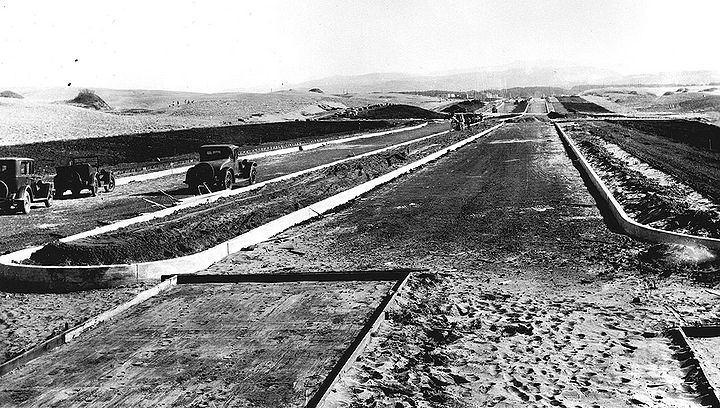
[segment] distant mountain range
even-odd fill
[[[720,71],[685,71],[632,75],[623,75],[610,70],[591,67],[565,67],[559,68],[543,67],[511,66],[498,70],[476,70],[465,72],[426,76],[397,73],[378,73],[350,76],[336,76],[294,84],[292,88],[300,90],[314,88],[319,88],[326,92],[333,93],[416,91],[440,89],[457,90],[477,90],[540,86],[547,87],[557,87],[567,89],[587,84],[612,85],[701,84],[720,82]]]

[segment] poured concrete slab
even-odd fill
[[[317,282],[217,284],[191,284],[181,285],[126,312],[113,322],[99,326],[73,343],[68,344],[4,376],[0,388],[0,405],[25,406],[189,406],[302,406],[315,391],[343,352],[350,344],[394,282],[353,282]]]

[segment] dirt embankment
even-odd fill
[[[18,145],[0,146],[0,156],[14,156],[31,157],[37,160],[40,173],[53,174],[57,165],[66,165],[69,158],[81,156],[98,156],[103,165],[119,167],[133,167],[141,164],[157,162],[158,158],[194,158],[199,147],[204,144],[221,143],[230,143],[242,146],[248,146],[292,140],[300,140],[353,132],[386,128],[393,125],[387,121],[308,121],[304,122],[285,122],[202,128],[157,132],[87,139],[77,139]]]
[[[339,164],[292,180],[267,186],[257,195],[238,199],[234,197],[222,200],[208,206],[202,206],[182,211],[158,221],[140,224],[110,233],[67,243],[56,241],[47,245],[33,254],[30,261],[44,265],[79,265],[112,264],[151,261],[182,256],[202,251],[279,217],[372,179],[469,136],[481,129],[476,127],[471,131],[446,133],[413,145],[357,160]]]
[[[710,125],[695,121],[677,120],[668,121],[609,121],[614,124],[596,130],[596,134],[609,142],[615,143],[639,159],[658,169],[671,175],[716,202],[720,204],[720,127]]]
[[[720,152],[720,127],[696,121],[684,120],[652,120],[642,121],[638,120],[628,121],[612,121],[608,121],[617,124],[648,134],[671,139],[703,150],[707,150],[715,152]]]
[[[682,190],[682,186],[677,185],[668,180],[652,177],[648,171],[642,171],[640,166],[631,166],[631,159],[614,145],[607,143],[599,134],[598,128],[591,124],[573,125],[563,125],[569,135],[573,138],[584,155],[621,205],[631,217],[640,223],[665,230],[712,237],[720,237],[720,214],[710,205],[702,206],[688,198],[688,193]]]
[[[442,113],[443,112],[451,114],[458,113],[472,113],[480,109],[487,104],[481,100],[475,99],[471,100],[467,100],[456,103],[442,109]]]
[[[0,92],[0,97],[7,98],[23,99],[24,97],[21,95],[15,92],[9,90],[5,90],[5,91]]]
[[[448,117],[447,115],[414,106],[401,104],[394,104],[390,105],[370,107],[369,109],[364,109],[352,114],[352,117],[364,119],[444,119]]]
[[[605,108],[594,103],[588,101],[578,96],[561,96],[557,98],[562,105],[566,108],[568,112],[573,113],[612,113]]]

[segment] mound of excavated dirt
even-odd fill
[[[5,91],[0,92],[0,97],[11,98],[21,99],[25,98],[21,95],[12,91],[7,90]]]
[[[442,113],[443,112],[451,114],[458,113],[472,113],[486,105],[483,101],[474,99],[472,100],[462,101],[451,105],[442,109]]]
[[[591,102],[579,96],[574,96],[564,97],[562,96],[557,98],[562,105],[571,113],[611,113],[608,109]]]
[[[67,103],[73,105],[85,108],[93,109],[98,110],[111,110],[112,108],[101,98],[97,95],[91,90],[81,90],[78,94],[74,99],[67,101]]]
[[[418,107],[409,105],[397,104],[377,107],[358,112],[356,117],[366,119],[444,119],[448,117],[447,115],[435,112]]]

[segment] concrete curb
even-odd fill
[[[558,124],[554,122],[555,127],[562,140],[570,149],[577,159],[585,173],[608,208],[613,217],[624,232],[631,237],[659,243],[665,243],[704,247],[715,250],[720,250],[720,239],[701,237],[685,234],[666,231],[641,224],[632,219],[628,216],[609,190],[604,184],[581,153],[575,144],[565,133]]]
[[[150,298],[176,285],[177,283],[177,278],[173,276],[157,285],[138,294],[135,298],[112,309],[104,312],[71,329],[67,330],[60,334],[52,337],[20,355],[4,363],[0,364],[0,376],[5,374],[48,352],[54,348],[74,340],[82,333],[100,323],[111,319],[131,307],[141,303]]]
[[[20,256],[28,255],[37,249],[30,248],[0,257],[0,280],[3,290],[12,290],[28,292],[49,291],[68,291],[110,287],[157,279],[164,275],[172,275],[184,273],[196,273],[231,254],[264,241],[281,232],[296,225],[319,216],[360,196],[383,184],[412,171],[489,133],[500,127],[502,123],[429,155],[417,161],[289,214],[278,218],[239,236],[202,252],[182,257],[159,261],[129,264],[80,266],[47,266],[27,265],[15,263],[24,260]],[[369,155],[415,142],[421,139],[413,140],[365,154]],[[428,138],[445,132],[423,137]],[[358,158],[365,155],[360,155],[353,158]],[[327,167],[333,163],[322,166]]]
[[[325,401],[342,377],[353,365],[359,356],[366,347],[370,343],[372,335],[377,332],[381,324],[385,321],[387,313],[386,310],[394,304],[396,298],[406,285],[410,275],[409,271],[405,276],[398,280],[389,293],[377,307],[353,342],[344,353],[323,382],[318,390],[305,405],[306,408],[312,408],[326,406]]]
[[[718,337],[720,334],[720,327],[716,326],[708,326],[686,327],[681,327],[670,330],[668,334],[672,341],[682,348],[676,356],[680,361],[681,367],[685,369],[686,380],[688,376],[697,384],[702,404],[706,406],[719,407],[720,403],[717,392],[720,388],[717,379],[707,375],[712,373],[707,364],[698,358],[700,355],[692,344],[689,338]]]
[[[318,142],[305,145],[299,144],[297,146],[270,150],[263,152],[246,155],[242,156],[251,160],[253,159],[286,154],[299,151],[309,150],[333,144],[338,144],[361,139],[374,137],[401,132],[415,130],[424,127],[428,123],[424,123],[419,125],[386,131],[353,136],[345,138]],[[193,165],[188,165],[165,170],[123,177],[116,178],[116,186],[127,184],[134,182],[140,182],[172,175],[185,173]]]

